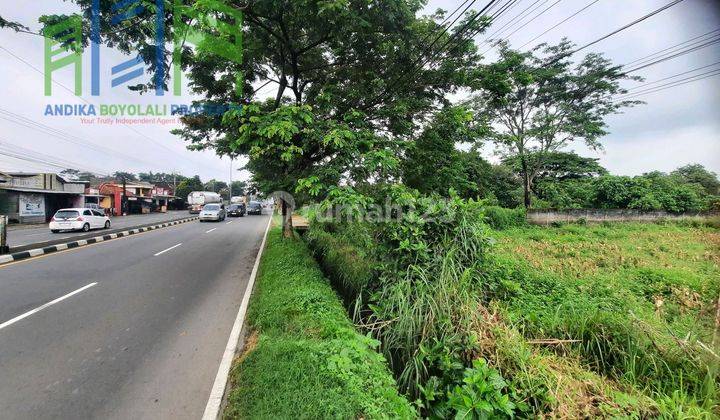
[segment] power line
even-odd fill
[[[124,158],[152,166],[156,165],[155,164],[115,150],[99,145],[95,144],[88,140],[70,134],[23,116],[4,109],[0,107],[0,119],[38,131],[52,136],[64,141],[80,146],[89,148],[99,152]]]
[[[594,0],[582,8],[553,26],[543,32],[525,43],[525,44],[521,45],[518,49],[522,48],[546,34],[559,26],[573,18],[587,9],[599,1],[600,0]]]
[[[658,55],[670,50],[674,50],[675,48],[683,46],[685,44],[692,43],[684,47],[686,47],[698,43],[703,42],[703,40],[692,42],[700,38],[704,38],[710,35],[720,31],[720,28],[713,30],[685,41],[663,49],[656,52],[640,58],[633,60],[623,65],[628,66],[632,64],[639,64],[646,61],[652,57],[655,58],[654,56]]]
[[[184,159],[188,159],[186,157],[181,155],[176,151],[158,142],[154,139],[137,130],[133,127],[126,124],[120,124],[127,128],[159,147],[160,147]],[[25,60],[21,57],[15,54],[6,48],[0,44],[0,48],[6,52],[10,55],[28,66],[34,70],[38,73],[44,76],[44,72],[36,67],[31,63]],[[61,83],[51,78],[52,82],[61,87],[65,90],[74,95],[74,91],[70,89]],[[79,99],[87,104],[91,105],[93,104],[81,97],[78,97]]]
[[[75,169],[82,170],[104,176],[109,176],[94,168],[88,168],[71,161],[55,158],[33,150],[27,149],[17,145],[8,143],[6,139],[0,139],[5,141],[0,141],[0,154],[17,159],[38,163],[63,169]]]
[[[547,2],[549,0],[536,0],[524,9],[519,13],[510,19],[502,26],[489,35],[487,37],[480,45],[484,45],[485,43],[489,43],[491,39],[498,35],[506,28],[511,24],[517,20],[525,18],[526,12],[529,14]],[[537,7],[531,10],[534,6],[539,3],[540,3]]]
[[[570,55],[574,54],[580,51],[619,33],[669,8],[676,5],[685,0],[675,0],[629,23],[611,32],[572,51]]]
[[[462,33],[494,4],[499,0],[491,0],[483,8],[465,22],[460,29],[455,32],[451,37],[430,56],[423,59],[425,53],[430,51],[426,49],[410,67],[412,71],[404,73],[397,78],[393,80],[383,92],[375,98],[365,104],[361,109],[367,109],[376,105],[382,100],[401,82],[409,77],[409,81],[414,81],[417,74],[423,67],[434,59],[437,55],[443,51],[445,47]],[[436,38],[437,41],[450,27],[444,29],[442,33]]]
[[[520,1],[514,0],[508,0],[498,11],[490,16],[491,23],[496,20],[500,17],[505,13],[512,9],[515,5],[519,4],[521,0]],[[481,26],[472,31],[469,35],[466,36],[466,39],[470,40],[474,38],[479,32],[487,27]],[[459,46],[459,41],[456,46]],[[481,45],[486,41],[482,41],[484,42],[479,45]],[[541,1],[537,0],[535,1]]]
[[[678,52],[674,54],[660,58],[656,60],[633,68],[629,70],[625,70],[624,73],[627,74],[658,64],[662,62],[670,60],[690,53],[704,48],[708,46],[716,44],[720,42],[720,36],[719,38],[691,48],[684,50]]]
[[[549,10],[559,3],[559,2],[563,0],[556,0],[555,2],[546,8],[529,20],[522,25],[506,36],[503,38],[508,41],[510,37],[518,31],[523,28],[536,19],[544,14]],[[490,49],[494,48],[492,47],[492,45]]]
[[[665,84],[651,88],[646,90],[620,96],[615,99],[615,101],[624,101],[633,98],[649,94],[658,92],[697,81],[720,75],[720,69],[714,70]]]
[[[720,61],[714,63],[686,71],[669,76],[650,82],[641,83],[641,84],[631,87],[626,90],[631,91],[636,89],[648,87],[646,86],[651,85],[677,77],[683,75],[695,72],[704,69],[720,64]]]
[[[441,37],[456,23],[458,19],[460,19],[463,15],[477,0],[472,0],[472,2],[468,5],[465,8],[448,26],[443,28],[443,29],[428,47],[424,49],[413,66],[417,64],[424,54],[431,51],[434,46]],[[456,11],[460,9],[462,5],[456,9]]]
[[[471,18],[457,31],[430,57],[421,64],[419,68],[423,68],[427,64],[433,61],[438,54],[442,53],[445,48],[457,38],[459,38],[464,31],[482,15],[486,13],[487,9],[493,5],[498,0],[491,0],[484,8],[479,11]],[[456,47],[460,45],[460,41],[458,40]],[[471,37],[466,39],[472,39]],[[447,51],[451,51],[450,49]]]

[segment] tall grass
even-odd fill
[[[515,222],[504,222],[506,214],[491,216],[502,231],[490,231],[484,221],[491,212],[459,209],[445,225],[427,225],[417,221],[389,226],[335,225],[326,231],[314,225],[309,236],[311,245],[362,327],[378,339],[402,390],[418,402],[424,416],[447,415],[446,397],[464,380],[463,372],[475,359],[484,358],[508,380],[518,416],[546,415],[552,417],[672,417],[709,418],[720,415],[717,360],[702,345],[711,341],[712,327],[708,319],[708,296],[718,296],[720,284],[707,280],[717,271],[716,258],[691,240],[678,249],[673,243],[685,227],[673,226],[611,227],[569,226],[553,228],[515,227]],[[408,233],[415,235],[410,242],[392,241]],[[555,233],[564,235],[561,243],[547,242]],[[500,237],[500,246],[493,250],[491,236]],[[502,242],[513,238],[512,247]]]

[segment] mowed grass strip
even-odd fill
[[[269,232],[267,247],[262,258],[254,295],[251,300],[248,316],[248,323],[252,331],[243,354],[236,360],[231,373],[231,388],[224,417],[250,419],[285,418],[301,419],[338,418],[415,418],[414,409],[404,397],[400,396],[384,359],[375,349],[380,343],[358,333],[349,319],[340,301],[300,239],[282,239],[280,229],[276,227]]]

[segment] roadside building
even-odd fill
[[[9,203],[8,202],[8,195],[6,190],[0,188],[0,215],[6,215],[8,212]],[[10,182],[11,177],[7,173],[0,172],[0,186],[5,185]]]
[[[101,194],[98,188],[89,187],[85,189],[84,198],[84,207],[94,207],[96,206],[101,209],[109,212],[112,207],[112,196],[105,194]]]
[[[153,211],[165,213],[171,206],[171,202],[176,198],[170,189],[161,186],[155,185],[152,191],[153,203],[154,204]]]
[[[87,182],[81,181],[74,181],[66,179],[55,173],[27,173],[17,172],[1,174],[0,193],[4,196],[0,199],[3,203],[2,211],[12,222],[27,223],[43,223],[48,221],[58,209],[72,207],[79,207],[84,205],[84,194]]]
[[[150,213],[153,209],[153,197],[152,192],[155,186],[146,182],[133,181],[131,182],[121,183],[111,182],[103,183],[98,186],[98,194],[110,197],[111,203],[111,208],[114,215],[133,214],[145,214]]]

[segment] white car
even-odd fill
[[[50,221],[49,226],[52,233],[57,233],[64,230],[78,230],[86,232],[92,229],[103,228],[108,230],[111,226],[110,220],[102,211],[86,208],[70,208],[58,210]]]
[[[199,215],[200,222],[209,221],[221,221],[225,220],[226,216],[226,210],[224,204],[206,204],[202,209]]]

